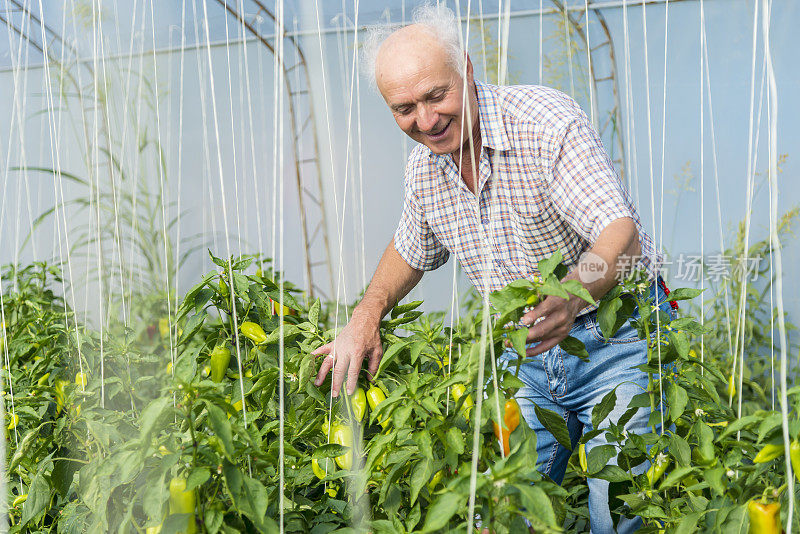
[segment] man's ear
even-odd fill
[[[471,83],[473,82],[473,67],[470,56],[467,52],[465,52],[466,68],[466,76],[467,80]]]

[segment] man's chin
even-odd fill
[[[458,149],[457,143],[449,142],[445,141],[436,143],[433,143],[429,141],[423,141],[423,144],[429,148],[431,152],[437,155],[446,155],[455,153]]]

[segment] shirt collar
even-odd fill
[[[495,87],[476,80],[475,83],[479,108],[479,115],[482,145],[486,147],[501,151],[511,149],[511,144],[507,135],[503,118],[502,111],[497,102]]]

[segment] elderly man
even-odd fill
[[[537,262],[561,249],[571,279],[578,279],[597,300],[615,284],[619,257],[642,256],[641,264],[656,281],[658,255],[590,122],[573,99],[553,89],[537,86],[495,87],[474,80],[472,63],[459,44],[459,25],[448,8],[425,6],[415,14],[416,23],[383,36],[375,34],[367,45],[367,67],[374,70],[376,84],[399,127],[419,144],[409,157],[405,175],[405,198],[401,219],[393,239],[385,251],[365,295],[336,340],[336,359],[332,358],[332,342],[316,352],[325,356],[315,383],[319,386],[333,367],[332,395],[337,396],[346,377],[348,394],[354,390],[365,357],[370,375],[376,372],[382,353],[378,329],[381,318],[419,282],[424,272],[442,266],[452,252],[480,292],[498,290],[513,280],[537,275]],[[633,367],[646,363],[646,345],[628,325],[607,341],[599,334],[595,310],[579,299],[549,296],[522,318],[529,327],[527,353],[519,374],[526,386],[517,394],[524,419],[537,432],[538,468],[560,484],[570,454],[538,421],[532,403],[563,414],[575,443],[584,429],[591,429],[591,410],[615,386],[619,403],[610,416],[614,421],[626,410],[629,399],[647,386],[647,376]],[[589,480],[591,525],[594,533],[615,531],[608,503],[608,482]],[[591,357],[588,363],[567,354],[557,344],[569,335],[582,339]],[[648,414],[644,409],[626,425],[630,431],[646,432]],[[620,519],[618,531],[633,531],[641,521]],[[665,302],[666,294],[653,282],[652,294]],[[604,443],[602,434],[589,441],[588,448]],[[505,363],[518,356],[509,350],[502,356]]]

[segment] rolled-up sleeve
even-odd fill
[[[427,271],[437,269],[448,261],[449,253],[434,234],[427,222],[424,211],[414,192],[407,181],[405,191],[404,204],[400,220],[394,236],[394,246],[402,258],[412,267],[419,270]]]
[[[564,127],[562,135],[556,136],[550,151],[553,156],[549,183],[552,202],[568,224],[585,239],[594,244],[602,231],[608,224],[617,219],[627,217],[637,220],[631,199],[618,177],[597,133],[583,113]]]

